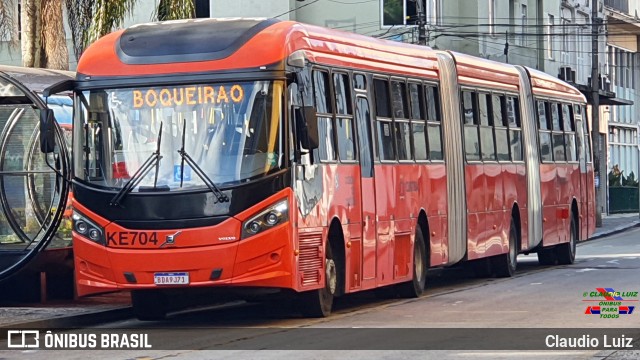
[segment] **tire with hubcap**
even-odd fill
[[[569,242],[558,245],[556,249],[558,264],[565,265],[569,265],[574,263],[575,259],[576,252],[577,234],[577,227],[575,218],[572,213],[570,227]]]
[[[518,243],[517,239],[518,239],[517,231],[514,219],[512,217],[511,221],[509,235],[509,248],[507,253],[493,258],[492,267],[493,272],[499,277],[510,277],[514,275],[517,267]]]
[[[420,227],[417,227],[414,243],[413,256],[413,276],[412,280],[398,285],[398,293],[401,297],[412,298],[418,297],[424,292],[426,281],[426,275],[427,269],[425,240]]]
[[[334,297],[337,291],[338,281],[338,272],[329,243],[327,241],[325,252],[325,285],[323,288],[305,292],[299,294],[299,309],[303,316],[308,317],[326,317],[330,315]]]

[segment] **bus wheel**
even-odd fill
[[[516,270],[517,264],[517,256],[518,252],[517,241],[517,232],[515,223],[512,217],[510,228],[509,237],[509,248],[507,253],[496,257],[493,259],[492,266],[495,273],[498,277],[509,277],[513,276]]]
[[[338,281],[337,277],[338,272],[333,257],[331,247],[327,241],[325,260],[325,287],[320,289],[300,293],[299,310],[304,317],[326,317],[330,315],[334,297],[336,293]]]
[[[549,248],[545,248],[538,250],[537,255],[539,264],[542,265],[555,265],[557,262],[557,257],[556,253],[555,248],[551,247]]]
[[[162,292],[158,290],[133,290],[131,293],[132,305],[134,314],[139,320],[144,321],[162,320],[165,319],[168,311],[168,300]]]
[[[557,253],[558,264],[565,265],[573,264],[575,260],[576,250],[577,237],[576,222],[574,217],[572,215],[570,226],[570,238],[568,243],[564,243],[559,245],[556,249]]]
[[[413,260],[413,276],[412,280],[398,285],[398,293],[401,297],[412,298],[419,297],[423,292],[425,288],[426,280],[427,265],[425,260],[426,258],[425,243],[423,235],[420,227],[417,227],[415,237],[413,253],[414,253]]]

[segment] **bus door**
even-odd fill
[[[580,225],[580,239],[584,239],[588,236],[589,222],[590,218],[588,212],[589,204],[594,200],[589,198],[591,192],[589,192],[587,160],[589,148],[588,143],[588,132],[585,132],[586,126],[586,119],[583,118],[584,115],[580,116],[580,105],[574,106],[575,124],[578,137],[578,154],[580,178],[580,200],[580,214],[582,214]]]
[[[362,224],[362,244],[363,257],[362,288],[367,288],[375,286],[377,264],[376,221],[375,185],[373,163],[373,158],[371,138],[371,113],[369,101],[366,96],[358,94],[355,100],[355,118],[360,160],[361,174]]]

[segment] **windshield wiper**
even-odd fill
[[[178,152],[182,158],[181,162],[180,175],[180,188],[183,184],[184,174],[184,167],[185,161],[201,179],[214,195],[220,203],[229,201],[229,198],[223,193],[219,189],[213,182],[187,153],[185,150],[186,122],[186,119],[184,119],[183,124],[182,144],[181,148]]]
[[[157,139],[157,146],[156,151],[149,156],[138,170],[134,174],[118,193],[114,196],[110,202],[110,206],[120,206],[120,201],[130,192],[135,188],[154,165],[159,165],[159,161],[163,158],[160,154],[163,123],[161,122]],[[158,166],[156,166],[156,173],[154,181],[154,188],[156,187],[158,172]]]

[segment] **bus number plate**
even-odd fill
[[[176,272],[172,273],[154,273],[154,283],[157,285],[185,285],[189,284],[189,273],[185,272]]]

